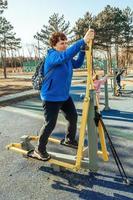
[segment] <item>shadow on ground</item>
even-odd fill
[[[85,174],[76,173],[68,171],[60,172],[56,172],[54,171],[50,168],[42,166],[38,169],[40,170],[47,173],[52,174],[56,177],[57,176],[61,178],[59,181],[53,179],[52,188],[57,190],[58,191],[65,191],[79,195],[79,198],[82,199],[98,199],[105,200],[122,199],[126,200],[126,199],[130,200],[133,199],[128,197],[127,198],[126,193],[130,193],[131,197],[133,193],[132,187],[130,186],[124,185],[119,177],[118,176],[116,181],[115,178],[115,177],[97,173],[96,174],[92,174],[92,173],[84,175]],[[113,191],[113,193],[107,194],[105,191],[109,189]],[[97,191],[97,187],[103,188],[99,191]],[[125,196],[120,194],[120,192],[124,192],[125,194]]]
[[[103,117],[103,119],[107,119],[116,120],[122,121],[133,122],[133,112],[127,112],[119,110],[112,109],[107,111],[102,111],[101,113]]]

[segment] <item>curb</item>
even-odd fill
[[[14,102],[12,103],[19,101],[34,97],[39,96],[39,91],[32,89],[33,90],[29,90],[22,92],[14,94],[11,94],[0,97],[0,106],[7,105],[7,103],[11,103]],[[79,80],[81,81],[74,80],[72,84],[74,85],[84,83],[86,82],[83,80]]]
[[[6,95],[2,97],[0,97],[0,106],[5,105],[10,102],[10,103],[13,102],[14,102],[27,99],[27,98],[31,98],[35,96],[38,96],[39,94],[39,92],[34,90],[30,90],[26,91],[14,94]]]

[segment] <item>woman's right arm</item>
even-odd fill
[[[49,60],[49,64],[52,65],[59,65],[66,62],[67,61],[73,58],[81,49],[81,47],[85,46],[86,43],[90,41],[89,40],[95,39],[94,38],[94,31],[93,29],[89,29],[86,33],[83,39],[78,40],[77,42],[70,47],[68,48],[64,51],[56,51],[56,50],[52,52]]]
[[[56,51],[56,50],[52,52],[49,60],[49,64],[52,65],[59,65],[66,62],[67,61],[73,58],[81,49],[81,47],[85,45],[85,43],[84,39],[81,39],[79,40],[74,44],[70,47],[68,48],[64,51]]]

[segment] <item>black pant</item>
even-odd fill
[[[119,94],[122,94],[121,90],[122,88],[121,83],[117,81],[118,89]]]
[[[56,124],[59,111],[60,110],[62,111],[64,116],[68,122],[68,124],[66,136],[68,138],[71,140],[74,140],[76,135],[77,123],[77,112],[75,106],[71,97],[69,97],[69,99],[65,101],[57,102],[51,102],[47,101],[43,102],[44,113],[45,121],[45,122],[40,131],[40,136],[39,140],[38,149],[39,151],[44,152],[46,151],[46,145],[48,141],[48,139],[50,135],[55,127]]]

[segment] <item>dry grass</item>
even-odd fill
[[[7,69],[7,79],[4,79],[3,76],[3,71],[0,67],[0,96],[11,94],[17,93],[20,92],[27,90],[32,89],[31,77],[33,73],[34,72],[22,72],[20,69],[22,68],[18,68],[16,72],[12,73],[11,73],[10,69],[11,68]],[[74,72],[74,76],[87,76],[87,70],[77,70],[75,71]],[[124,80],[123,83],[127,85],[132,85],[133,87],[133,80]],[[103,74],[102,70],[100,73],[100,71],[97,73],[103,75]],[[21,78],[25,75],[26,78]],[[19,78],[16,77],[20,76],[19,77]]]
[[[32,89],[31,79],[30,81],[30,79],[18,78],[11,78],[3,79],[5,78],[0,78],[0,96],[11,94],[17,93],[20,92],[27,90]]]

